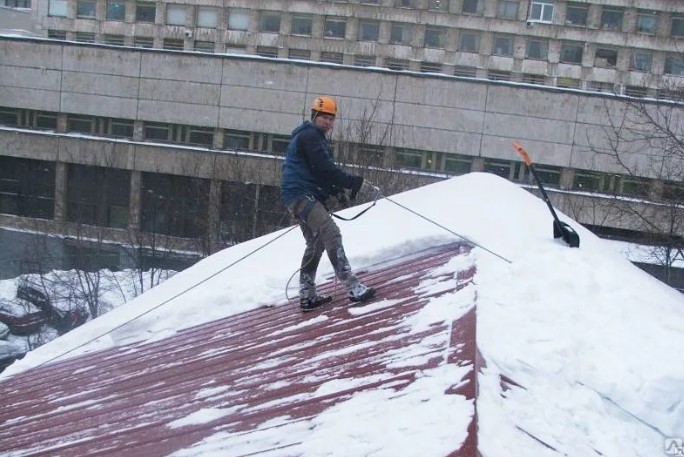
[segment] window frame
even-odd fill
[[[555,10],[553,0],[532,0],[529,11],[528,21],[551,24],[553,22]]]
[[[584,45],[576,42],[562,42],[559,55],[559,62],[564,64],[568,64],[581,65],[583,57]],[[572,50],[578,51],[578,59],[564,59],[564,55],[568,54],[566,52]]]
[[[463,31],[459,33],[458,48],[459,52],[475,53],[479,55],[481,44],[481,36],[480,32],[472,31]],[[473,46],[464,46],[465,38],[473,38]]]
[[[492,46],[491,53],[493,56],[506,57],[513,57],[514,49],[514,37],[509,35],[494,35],[492,42]],[[496,47],[500,44],[506,44],[502,47]]]
[[[326,16],[324,20],[324,38],[329,39],[345,39],[346,35],[347,25],[347,21],[345,17],[337,16]]]
[[[446,39],[447,31],[445,27],[428,25],[425,30],[424,41],[424,47],[428,48],[439,49],[446,49]]]
[[[311,36],[313,29],[313,15],[307,14],[293,14],[291,19],[290,26],[290,32],[292,35],[303,36]],[[305,27],[303,28],[308,28],[308,31],[295,30],[295,28],[299,29],[301,25]]]
[[[358,40],[366,42],[378,42],[379,38],[380,25],[380,21],[368,19],[360,19],[358,25]],[[371,28],[370,31],[374,33],[369,33],[369,27]],[[369,39],[368,35],[373,35]]]
[[[136,2],[135,13],[135,21],[142,23],[155,23],[157,18],[156,11],[156,4],[152,2],[141,2]]]
[[[390,44],[400,45],[404,45],[411,46],[413,39],[413,28],[412,24],[407,23],[403,22],[392,22],[391,26],[390,35]]]
[[[588,11],[589,9],[588,4],[578,3],[568,3],[566,7],[566,14],[565,25],[568,26],[587,27]],[[582,22],[571,22],[568,18],[570,10],[576,11],[577,12],[581,11],[583,13],[578,16],[582,18]]]
[[[282,13],[276,11],[272,11],[261,11],[259,16],[259,20],[258,31],[264,33],[280,33],[282,25]]]
[[[548,59],[548,53],[549,43],[547,39],[534,37],[528,37],[526,41],[526,45],[525,54],[526,59],[536,60],[540,60],[544,61]],[[539,55],[534,55],[531,51],[532,45],[538,45]]]

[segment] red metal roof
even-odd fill
[[[469,368],[464,379],[453,379],[453,387],[445,393],[465,396],[473,411],[465,442],[449,456],[477,456],[476,374],[479,366],[475,335],[475,303],[456,322],[437,322],[418,332],[407,331],[402,322],[425,306],[431,296],[418,293],[416,288],[429,272],[471,249],[465,245],[457,243],[435,248],[368,268],[359,275],[364,282],[378,289],[378,297],[361,312],[349,307],[343,288],[328,280],[318,290],[335,296],[332,305],[318,311],[302,315],[296,302],[253,310],[182,331],[168,339],[104,350],[29,370],[0,382],[3,407],[0,411],[0,454],[28,456],[163,456],[188,447],[223,430],[248,436],[261,424],[287,416],[289,421],[307,420],[360,391],[390,386],[398,392],[414,382],[419,371],[447,363]],[[421,357],[400,366],[389,363],[386,354],[415,345],[428,335],[443,335],[449,347],[429,347]],[[224,414],[209,422],[169,428],[170,423],[207,408],[219,408]],[[475,268],[459,272],[458,279],[432,297],[455,291],[472,280]],[[297,455],[295,443],[279,443],[258,453],[270,455]],[[362,382],[316,393],[322,381],[359,378]],[[381,300],[391,300],[391,306],[382,306]]]

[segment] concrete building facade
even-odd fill
[[[609,113],[620,113],[633,97],[672,97],[679,78],[677,46],[684,31],[684,5],[677,1],[624,2],[433,0],[297,1],[246,1],[186,3],[85,0],[40,0],[32,5],[36,28],[45,38],[0,36],[0,224],[14,228],[34,223],[39,230],[74,234],[84,226],[105,229],[107,238],[125,243],[139,228],[148,233],[163,232],[174,239],[173,248],[210,252],[226,242],[240,241],[291,223],[277,197],[281,158],[292,128],[308,116],[308,104],[318,94],[335,95],[342,109],[333,136],[338,159],[400,190],[469,171],[488,171],[524,185],[532,180],[510,145],[518,139],[531,151],[555,204],[584,224],[600,228],[639,231],[640,227],[596,203],[609,194],[657,198],[680,183],[664,181],[645,166],[637,177],[628,173],[606,153],[612,151],[604,132],[610,125]],[[631,165],[645,164],[661,152],[646,143],[624,150]]]
[[[45,37],[120,45],[222,53],[240,53],[287,58],[475,77],[650,97],[667,94],[667,82],[684,74],[684,65],[679,46],[684,38],[684,6],[679,0],[596,0],[590,1],[538,0],[206,0],[189,2],[114,0],[37,0],[33,8],[35,19]]]

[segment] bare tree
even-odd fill
[[[615,181],[609,190],[611,198],[603,200],[601,212],[604,218],[641,234],[641,239],[635,241],[649,246],[650,261],[663,267],[666,281],[670,281],[674,272],[673,264],[677,259],[684,260],[683,248],[684,222],[684,104],[673,100],[658,100],[628,99],[614,100],[604,99],[605,123],[601,128],[601,137],[590,142],[592,151],[599,157],[609,157],[622,171],[621,176],[615,176]],[[680,88],[668,91],[676,98],[681,100],[683,93]]]

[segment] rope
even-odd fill
[[[281,238],[297,227],[297,225],[294,225],[281,234],[265,243],[227,266],[219,270],[191,286],[179,292],[173,296],[140,314],[129,319],[115,327],[100,334],[66,351],[38,364],[33,368],[37,368],[54,361],[79,349],[93,342],[98,339],[111,333],[140,318],[165,305],[186,293],[229,269],[238,263],[244,260],[270,244]]]
[[[390,202],[415,215],[461,239],[474,246],[478,247],[504,261],[508,263],[512,263],[512,261],[495,252],[472,240],[463,235],[460,234],[413,210],[405,206],[386,196],[382,195],[379,187],[373,185],[369,182],[371,186],[376,194],[376,202],[379,197],[385,199]]]

